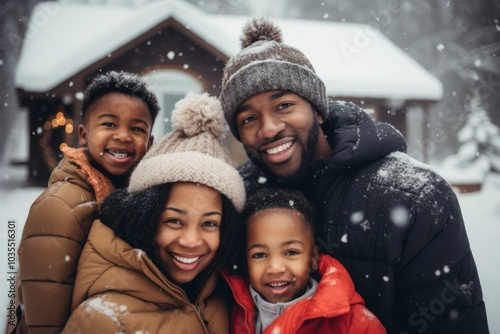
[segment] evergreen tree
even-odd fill
[[[500,173],[500,131],[498,127],[491,122],[487,112],[481,104],[481,100],[477,92],[470,102],[468,106],[470,113],[464,126],[458,133],[457,138],[460,146],[457,153],[445,159],[445,165],[450,165],[455,167],[464,168],[471,167],[486,172],[490,171]]]

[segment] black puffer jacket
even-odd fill
[[[330,115],[322,127],[335,154],[329,161],[315,161],[312,173],[301,188],[316,205],[319,215],[317,231],[317,243],[322,249],[342,262],[351,274],[357,290],[365,300],[367,307],[377,315],[389,333],[488,333],[485,307],[477,271],[471,251],[457,198],[449,185],[425,165],[414,160],[404,153],[405,147],[402,137],[394,128],[385,124],[374,124],[368,116],[352,103],[330,102]],[[272,178],[263,174],[254,164],[248,162],[239,168],[249,192],[265,179],[272,184]]]

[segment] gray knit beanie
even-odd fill
[[[240,139],[235,121],[235,111],[243,101],[255,94],[266,91],[275,90],[286,90],[298,94],[310,102],[325,119],[327,114],[327,98],[324,83],[316,74],[314,68],[304,54],[292,47],[282,43],[281,30],[265,19],[253,19],[244,26],[241,39],[242,49],[238,54],[229,59],[224,69],[221,93],[220,97],[226,120],[235,138]]]
[[[167,134],[161,139],[153,144],[131,175],[128,191],[133,192],[141,191],[156,185],[175,182],[190,182],[203,184],[219,191],[231,200],[237,210],[241,212],[245,203],[245,190],[243,181],[235,168],[231,158],[220,138],[228,132],[222,113],[221,105],[218,99],[205,93],[201,94],[188,93],[185,98],[177,102],[172,113],[172,120],[173,131]]]

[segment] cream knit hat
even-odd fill
[[[237,210],[241,212],[245,204],[245,190],[243,181],[236,169],[221,139],[227,133],[227,128],[222,111],[221,105],[218,99],[207,94],[196,94],[189,92],[185,98],[177,102],[172,113],[172,120],[173,131],[167,134],[152,146],[131,175],[128,191],[133,192],[141,191],[156,185],[175,182],[188,182],[199,183],[216,189],[231,200]]]

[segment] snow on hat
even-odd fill
[[[308,100],[325,119],[328,108],[325,87],[323,82],[317,75],[313,67],[305,55],[295,48],[282,43],[281,30],[265,19],[253,19],[246,24],[243,29],[243,34],[241,38],[242,50],[228,61],[224,69],[221,93],[220,97],[226,120],[234,136],[239,140],[238,130],[235,121],[235,112],[239,105],[245,100],[255,94],[266,91],[275,90],[284,90],[291,91]]]
[[[242,179],[237,171],[227,150],[221,140],[222,136],[227,132],[219,100],[205,93],[201,94],[196,94],[189,92],[185,98],[177,102],[172,113],[172,120],[173,131],[167,134],[159,141],[154,143],[132,174],[128,188],[128,192],[138,192],[156,185],[175,182],[188,182],[199,183],[216,189],[230,199],[237,210],[241,212],[245,203],[245,191]]]

